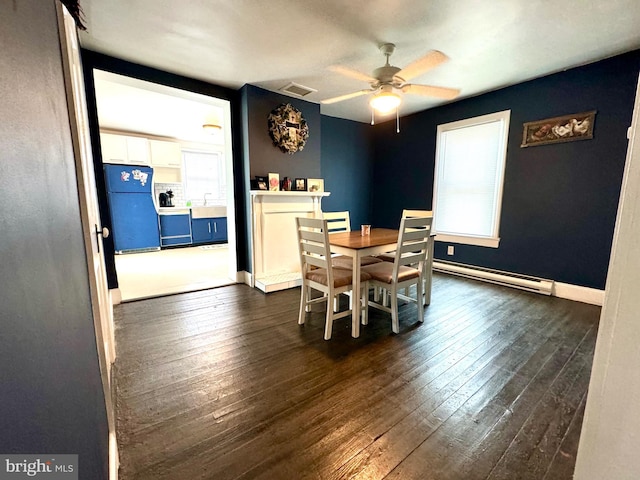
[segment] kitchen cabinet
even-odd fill
[[[154,167],[177,168],[181,168],[182,164],[182,153],[180,144],[176,142],[157,140],[150,140],[149,141],[151,164]]]
[[[150,165],[149,142],[147,138],[113,134],[107,133],[100,133],[102,159],[104,163],[113,163],[143,165]]]
[[[191,218],[189,214],[162,214],[159,216],[160,220],[160,236],[161,246],[188,245],[192,243]]]
[[[227,221],[226,217],[218,217],[216,218],[199,218],[191,220],[192,234],[193,243],[227,242]]]

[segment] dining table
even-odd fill
[[[362,235],[361,231],[340,232],[329,234],[330,251],[333,253],[347,256],[352,258],[352,276],[353,280],[352,309],[352,337],[357,338],[360,333],[360,318],[363,313],[362,305],[359,299],[361,286],[360,271],[361,259],[366,256],[391,252],[396,250],[399,232],[397,229],[377,228],[371,228],[368,235]]]

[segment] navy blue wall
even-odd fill
[[[321,168],[326,190],[331,192],[330,196],[323,199],[323,211],[335,211],[350,210],[351,229],[358,229],[361,224],[372,223],[371,205],[373,176],[372,161],[371,127],[367,124],[330,117],[322,116],[322,135]]]
[[[290,178],[320,178],[321,123],[320,118],[320,105],[268,91],[251,85],[246,85],[241,90],[242,100],[248,114],[247,123],[247,128],[243,133],[242,137],[247,146],[249,174],[252,179],[255,175],[264,176],[271,172],[279,174],[281,180],[286,176]],[[290,154],[281,151],[278,147],[274,146],[268,131],[268,117],[271,111],[284,103],[289,103],[296,108],[301,111],[309,127],[309,136],[303,150]]]
[[[403,208],[431,208],[437,125],[494,112],[511,109],[511,115],[500,232],[501,241],[498,249],[457,244],[454,257],[445,254],[447,244],[436,242],[436,258],[550,278],[561,282],[604,289],[627,146],[626,133],[630,123],[640,62],[640,51],[634,52],[402,118],[400,135],[388,123],[374,126],[374,183],[385,188],[376,188],[373,200],[374,224],[382,226],[396,226]],[[596,109],[594,140],[521,148],[523,123],[566,114],[583,112]]]
[[[247,84],[241,90],[243,158],[244,169],[247,174],[245,181],[245,194],[248,201],[249,177],[275,172],[279,173],[281,177],[324,178],[325,188],[331,195],[322,199],[322,207],[324,211],[350,210],[352,228],[359,228],[359,224],[371,222],[370,210],[371,206],[372,169],[371,130],[369,125],[320,115],[320,105],[267,91]],[[267,123],[268,113],[282,103],[290,103],[302,112],[309,125],[310,133],[309,138],[303,150],[291,155],[282,152],[272,144],[268,134]],[[250,206],[247,201],[246,222],[250,221]],[[245,249],[246,262],[250,264],[250,249]]]

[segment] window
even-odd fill
[[[436,234],[436,240],[492,247],[497,248],[499,243],[499,223],[510,114],[508,110],[438,126],[434,182],[434,230]]]
[[[183,155],[185,172],[185,199],[192,201],[193,205],[201,205],[205,203],[205,195],[207,205],[222,205],[226,204],[226,179],[224,158],[222,152],[207,152],[183,151]]]

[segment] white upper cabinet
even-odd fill
[[[112,134],[106,133],[100,133],[102,159],[104,163],[122,163],[127,164],[150,165],[149,146],[149,142],[147,138]]]
[[[126,139],[128,156],[128,163],[135,164],[150,165],[149,150],[149,143],[148,139],[140,137],[128,137],[127,135]]]
[[[181,147],[179,143],[175,142],[156,140],[149,140],[151,156],[151,166],[158,167],[181,168],[182,162],[182,158]]]
[[[126,138],[124,136],[101,133],[100,136],[102,159],[104,163],[128,163],[128,159]]]

